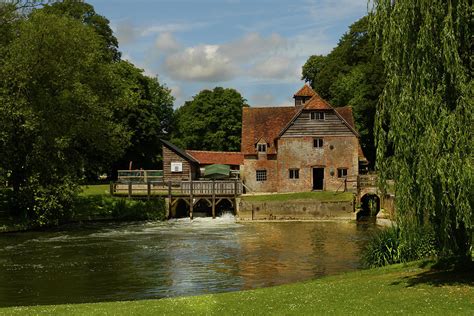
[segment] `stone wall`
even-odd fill
[[[245,185],[250,188],[252,192],[277,192],[278,186],[278,181],[277,164],[276,155],[258,155],[247,156],[244,160],[244,164],[242,172],[242,179]],[[256,170],[267,170],[267,181],[256,181]]]
[[[337,168],[347,168],[347,174],[349,178],[356,178],[358,174],[358,139],[354,136],[323,136],[323,148],[313,148],[313,137],[280,138],[278,145],[278,160],[279,192],[292,192],[311,191],[313,187],[313,178],[312,173],[313,167],[320,167],[324,168],[324,189],[329,191],[344,190],[344,178],[338,178]],[[289,168],[295,168],[300,169],[299,174],[299,179],[289,179]],[[352,182],[347,185],[356,186],[356,182]]]
[[[338,178],[337,168],[347,168],[348,179],[355,180],[347,182],[347,190],[355,193],[357,184],[356,180],[358,173],[358,138],[354,136],[324,136],[323,141],[323,148],[313,148],[313,137],[303,137],[281,138],[278,142],[278,155],[250,155],[245,157],[242,177],[246,185],[253,192],[305,192],[313,190],[313,167],[324,168],[324,177],[323,188],[328,191],[345,190],[344,178]],[[256,171],[260,169],[267,170],[267,181],[256,181]],[[289,169],[299,169],[299,179],[289,179]]]
[[[237,217],[241,220],[306,220],[337,219],[352,220],[357,219],[354,210],[354,205],[351,201],[341,202],[325,202],[307,199],[299,199],[288,201],[267,201],[263,202],[247,201],[243,197],[238,204]]]

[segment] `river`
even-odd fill
[[[227,215],[213,220],[209,218],[182,219],[165,222],[103,223],[76,224],[41,232],[8,233],[0,235],[0,306],[52,304],[147,299],[242,290],[301,281],[358,269],[361,248],[375,229],[374,225],[339,222],[294,222],[236,223],[233,217]]]

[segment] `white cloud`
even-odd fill
[[[286,39],[275,33],[266,38],[257,33],[248,33],[238,40],[223,44],[219,49],[222,54],[228,56],[234,60],[242,61],[248,60],[250,58],[258,57],[264,54],[273,53],[287,49],[287,43]]]
[[[164,66],[169,76],[176,80],[199,81],[205,81],[212,82],[225,81],[229,80],[235,76],[236,69],[229,58],[223,55],[218,52],[219,46],[217,45],[201,45],[193,47],[187,48],[184,51],[169,55],[165,60]]]
[[[158,33],[170,33],[190,31],[209,26],[211,24],[208,22],[178,22],[176,23],[158,24],[145,27],[140,32],[141,36],[147,36]]]
[[[294,77],[294,73],[290,70],[294,69],[293,65],[293,61],[289,58],[281,56],[274,56],[259,62],[257,62],[251,70],[251,74],[256,77],[269,78],[284,78],[289,76]]]
[[[171,52],[179,50],[180,46],[176,39],[174,37],[172,33],[168,32],[163,32],[165,33],[160,33],[157,37],[155,41],[155,46],[158,50],[167,52]]]

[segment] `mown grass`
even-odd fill
[[[315,315],[324,314],[347,315],[351,314],[362,315],[397,314],[410,315],[414,314],[435,315],[474,315],[474,274],[470,271],[461,272],[451,271],[435,271],[419,263],[401,264],[375,269],[348,273],[307,282],[254,290],[201,296],[139,301],[113,302],[87,304],[0,308],[0,314],[9,315]]]
[[[81,190],[80,196],[85,196],[104,195],[109,195],[110,193],[110,188],[108,184],[101,184],[99,185],[85,185],[81,186]]]
[[[243,200],[251,202],[281,201],[289,201],[299,199],[312,199],[325,202],[348,201],[352,201],[353,197],[353,194],[349,192],[339,192],[320,191],[316,192],[309,192],[287,193],[272,194],[258,195],[252,195],[242,196]]]

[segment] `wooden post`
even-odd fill
[[[150,200],[151,192],[151,183],[149,182],[147,182],[147,200]]]
[[[215,202],[215,181],[213,178],[212,183],[212,217],[214,220],[216,216],[215,207],[216,207]]]
[[[169,214],[171,214],[172,204],[172,193],[171,189],[172,185],[171,186],[171,181],[168,181],[168,196],[169,210]]]
[[[114,184],[111,180],[109,190],[109,194],[113,196],[115,192]]]
[[[128,198],[131,198],[132,194],[132,182],[129,182],[128,185]]]
[[[191,178],[190,183],[190,205],[189,203],[190,207],[190,220],[193,220],[193,208],[194,204],[193,199],[193,183]]]
[[[237,216],[237,203],[238,187],[238,183],[236,178],[234,181],[234,212]]]

